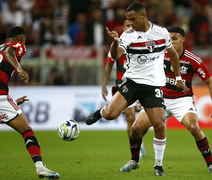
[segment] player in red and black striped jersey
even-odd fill
[[[179,56],[180,62],[181,80],[186,84],[190,91],[185,94],[181,89],[176,87],[176,80],[174,74],[173,69],[170,62],[169,56],[165,53],[164,64],[164,68],[166,76],[166,86],[162,88],[164,95],[164,102],[166,106],[165,113],[166,121],[172,115],[190,131],[196,142],[196,144],[205,161],[207,165],[208,171],[212,173],[212,156],[211,151],[208,140],[203,132],[200,128],[198,124],[198,118],[196,109],[194,105],[193,97],[192,84],[192,79],[195,73],[207,84],[210,94],[212,100],[212,78],[211,74],[200,57],[188,50],[183,47],[183,44],[185,40],[185,33],[183,29],[179,27],[171,27],[169,31],[173,46],[174,46]],[[143,108],[136,120],[136,121],[133,125],[131,134],[133,139],[142,138],[142,131],[148,129],[151,125],[151,124]],[[212,111],[211,116],[212,118]]]
[[[4,123],[6,124],[21,134],[25,142],[27,150],[35,164],[37,175],[41,178],[45,177],[49,179],[57,179],[61,176],[58,173],[51,171],[44,166],[42,162],[41,152],[39,143],[35,136],[33,131],[29,124],[27,119],[18,105],[22,103],[28,99],[24,96],[14,101],[9,95],[8,83],[13,72],[17,72],[19,76],[23,82],[27,83],[29,79],[27,72],[22,69],[20,63],[21,59],[26,52],[25,44],[26,36],[25,32],[22,28],[18,26],[14,26],[9,29],[7,33],[7,38],[5,43],[0,46],[0,102],[1,100],[0,109],[0,123]]]

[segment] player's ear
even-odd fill
[[[185,37],[182,37],[181,40],[184,44],[185,41]]]

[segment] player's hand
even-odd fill
[[[183,91],[185,94],[190,91],[188,87],[184,84],[182,80],[178,80],[176,84],[177,87],[183,89]]]
[[[27,83],[29,79],[28,73],[22,69],[17,69],[17,72],[19,76],[23,82]]]
[[[115,31],[110,31],[106,26],[106,31],[109,36],[113,38],[113,40],[118,42],[118,33]]]
[[[102,96],[105,101],[107,101],[106,95],[107,96],[108,95],[108,91],[106,87],[102,86]]]
[[[29,99],[27,99],[27,96],[22,96],[24,97],[21,97],[17,99],[16,100],[17,105],[21,105],[22,104],[26,101],[29,101]]]

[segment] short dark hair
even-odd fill
[[[135,2],[131,4],[130,4],[126,10],[126,12],[129,12],[134,10],[136,12],[145,11],[145,8],[141,3]]]
[[[9,29],[7,32],[7,38],[11,38],[19,35],[26,35],[25,31],[23,30],[24,29],[18,26],[14,26],[10,28]]]
[[[183,28],[182,30],[182,28],[178,26],[176,26],[168,28],[168,31],[171,33],[178,33],[184,37],[185,37],[185,32]]]

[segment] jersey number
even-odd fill
[[[163,94],[162,90],[160,89],[155,89],[155,96],[158,98],[162,98]]]

